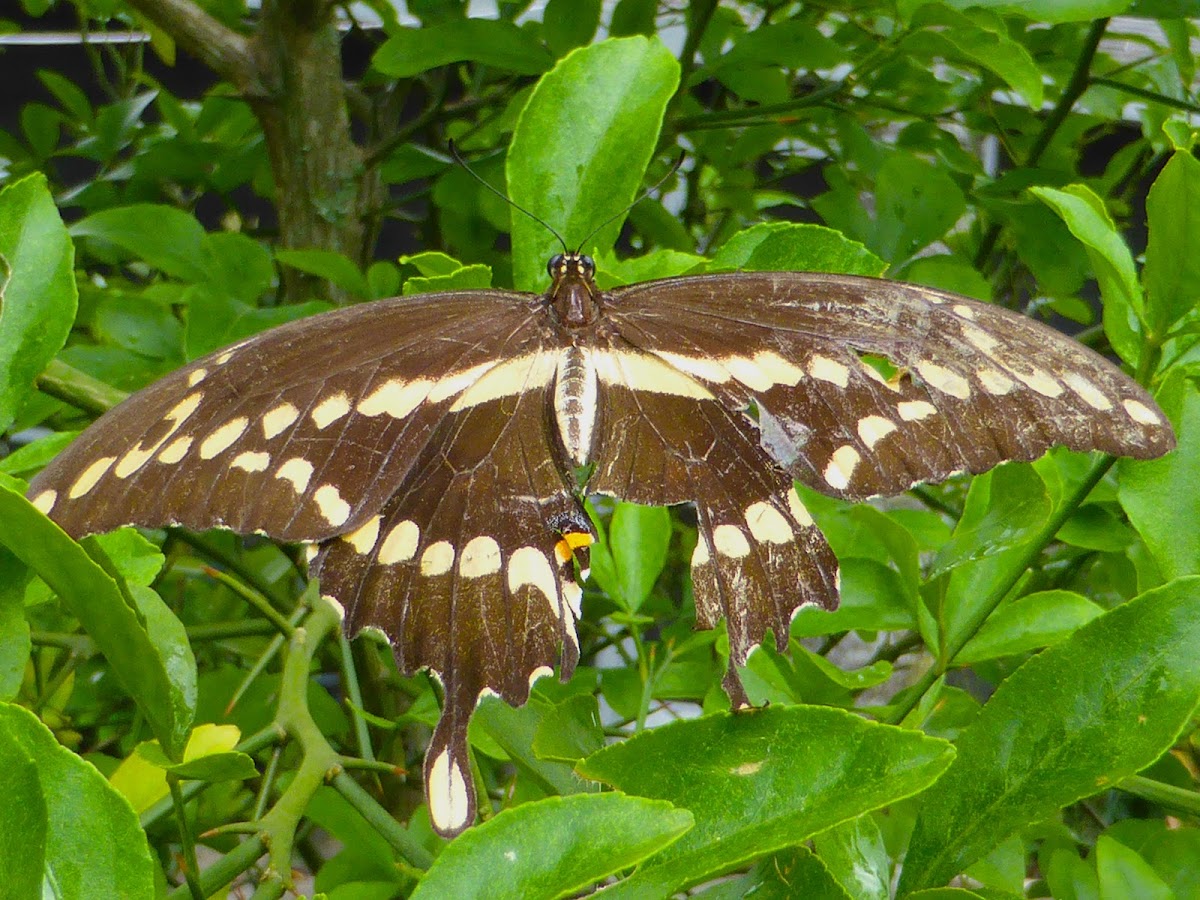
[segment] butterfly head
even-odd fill
[[[599,292],[594,281],[595,265],[592,258],[577,251],[568,251],[551,258],[546,267],[552,282],[546,298],[563,324],[570,328],[584,327],[594,322],[600,313]]]

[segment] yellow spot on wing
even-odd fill
[[[499,546],[495,540],[489,536],[482,535],[472,538],[465,546],[459,559],[459,570],[461,575],[466,578],[475,578],[496,573],[501,569],[501,555]]]
[[[420,530],[416,523],[410,520],[404,520],[391,529],[385,539],[378,553],[378,561],[384,565],[392,565],[409,561],[414,557],[420,538]]]
[[[157,458],[160,463],[171,464],[177,463],[182,460],[192,445],[194,439],[190,436],[183,436],[176,439],[164,448],[159,454]]]
[[[377,515],[369,519],[356,530],[343,536],[342,539],[348,543],[361,555],[369,554],[374,547],[378,538],[380,527],[381,517]]]
[[[249,451],[241,453],[231,461],[231,468],[239,468],[251,473],[265,471],[269,466],[271,458],[269,453],[263,452],[256,452]]]
[[[988,393],[994,395],[1004,395],[1011,391],[1015,385],[1013,381],[996,369],[984,368],[979,370],[976,374],[980,382]]]
[[[330,525],[337,526],[344,524],[349,518],[351,511],[351,506],[342,499],[338,490],[334,485],[326,484],[319,487],[313,495],[313,499],[322,515]]]
[[[434,760],[430,767],[427,789],[430,817],[434,825],[442,832],[455,832],[466,826],[470,809],[466,776],[457,765],[452,764],[448,749],[444,749]]]
[[[1087,404],[1096,409],[1102,411],[1111,409],[1113,405],[1111,400],[1092,382],[1075,372],[1067,372],[1062,379],[1068,387],[1083,399]]]
[[[264,436],[268,440],[275,437],[296,421],[299,416],[299,411],[292,403],[284,402],[267,412],[263,417],[261,424]]]
[[[962,376],[951,370],[929,360],[922,360],[916,364],[916,370],[926,382],[939,391],[964,400],[970,398],[970,385]]]
[[[453,546],[447,541],[442,540],[429,545],[422,554],[420,562],[420,570],[422,575],[429,577],[436,577],[449,572],[453,565],[455,555]]]
[[[525,546],[515,551],[509,559],[507,571],[507,580],[510,593],[515,594],[523,585],[530,585],[537,589],[550,604],[556,615],[558,614],[557,603],[557,582],[551,565],[545,554],[535,547]]]
[[[747,525],[754,538],[763,543],[785,544],[793,540],[794,536],[792,529],[784,515],[767,502],[759,501],[746,508],[745,515]]]
[[[835,450],[824,473],[824,478],[829,485],[837,489],[844,489],[848,486],[853,473],[861,458],[858,452],[852,446],[846,445]]]
[[[848,387],[849,375],[849,368],[841,363],[823,356],[817,355],[812,357],[809,366],[811,377],[831,383],[843,388]]]
[[[347,394],[339,392],[325,399],[311,410],[310,417],[319,430],[322,430],[348,413],[351,407]]]
[[[724,556],[735,559],[743,558],[749,554],[750,550],[749,544],[744,534],[739,527],[728,524],[722,524],[713,529],[713,545],[718,552]]]
[[[276,472],[275,477],[289,481],[297,494],[303,493],[306,489],[313,473],[314,467],[309,461],[298,457],[285,461]]]
[[[813,527],[814,521],[806,507],[801,500],[794,486],[787,492],[787,499],[789,510],[796,521],[803,527]]]
[[[1129,399],[1125,399],[1122,404],[1129,416],[1136,421],[1142,424],[1149,425],[1161,425],[1161,420],[1155,412],[1137,400]]]
[[[860,419],[857,426],[858,433],[865,446],[872,448],[881,440],[898,429],[895,423],[882,416],[872,415]]]
[[[358,403],[357,412],[370,417],[386,414],[393,418],[400,419],[406,417],[425,400],[434,383],[427,379],[422,378],[411,382],[406,382],[400,379],[392,379],[379,386],[370,394]]]
[[[238,440],[248,427],[248,419],[244,417],[237,417],[220,426],[202,441],[199,450],[200,457],[205,460],[211,459],[230,447]]]
[[[76,499],[88,493],[99,481],[116,460],[115,455],[98,459],[86,468],[72,485],[68,492],[68,499]]]
[[[901,401],[897,406],[897,411],[901,419],[905,421],[918,421],[933,416],[937,413],[937,409],[931,404],[925,401]]]

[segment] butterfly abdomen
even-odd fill
[[[574,467],[582,467],[590,462],[598,411],[598,395],[597,374],[586,353],[579,346],[571,345],[564,350],[558,362],[553,399],[555,420],[561,445],[568,459]]]

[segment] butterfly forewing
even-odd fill
[[[542,336],[525,297],[513,293],[481,291],[405,299],[362,305],[286,325],[202,359],[145,389],[99,420],[39,475],[30,496],[72,536],[93,533],[132,523],[155,526],[177,524],[196,529],[226,527],[242,533],[260,532],[281,540],[314,542],[353,529],[375,513],[402,483],[437,424],[460,394],[503,361],[526,356],[539,348]]]
[[[1032,460],[1053,445],[1146,458],[1160,455],[1174,446],[1171,429],[1146,392],[1096,354],[1045,327],[1003,309],[923,287],[849,276],[793,273],[746,273],[665,280],[614,291],[609,314],[626,340],[691,375],[728,405],[754,418],[757,439],[778,465],[812,488],[853,500],[899,492],[919,482],[941,479],[956,471],[981,472],[1005,460]]]
[[[579,657],[574,629],[582,593],[573,573],[585,570],[593,531],[581,505],[577,477],[591,473],[583,490],[651,504],[696,503],[699,535],[691,565],[699,626],[727,619],[732,661],[725,685],[735,703],[746,700],[735,670],[771,630],[783,649],[792,615],[802,605],[836,606],[838,563],[792,486],[792,477],[827,494],[856,500],[1012,459],[1032,459],[1053,445],[1148,458],[1174,446],[1172,430],[1147,393],[1097,355],[1021,316],[936,290],[854,277],[789,273],[748,273],[673,279],[599,293],[583,256],[564,253],[551,268],[556,282],[544,298],[491,290],[387,300],[294,323],[205,358],[141,392],[97,422],[34,480],[29,496],[74,536],[125,524],[216,526],[320,545],[313,567],[324,594],[343,604],[351,632],[375,626],[391,640],[402,672],[431,669],[444,684],[445,706],[423,768],[431,818],[437,831],[452,836],[473,821],[476,801],[467,748],[467,720],[480,697],[491,692],[516,705],[528,699],[530,680],[560,659],[565,678]]]

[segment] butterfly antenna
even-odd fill
[[[625,215],[634,207],[658,188],[677,172],[686,158],[686,152],[682,150],[674,163],[663,177],[640,193],[632,202],[599,225],[579,245],[580,250],[601,230],[619,218]]]
[[[504,193],[496,188],[474,171],[461,155],[454,141],[450,140],[448,144],[450,152],[456,161],[461,167],[484,187],[512,207],[546,228],[561,244],[565,253],[569,252],[566,242],[558,232],[547,222],[515,202]]]

